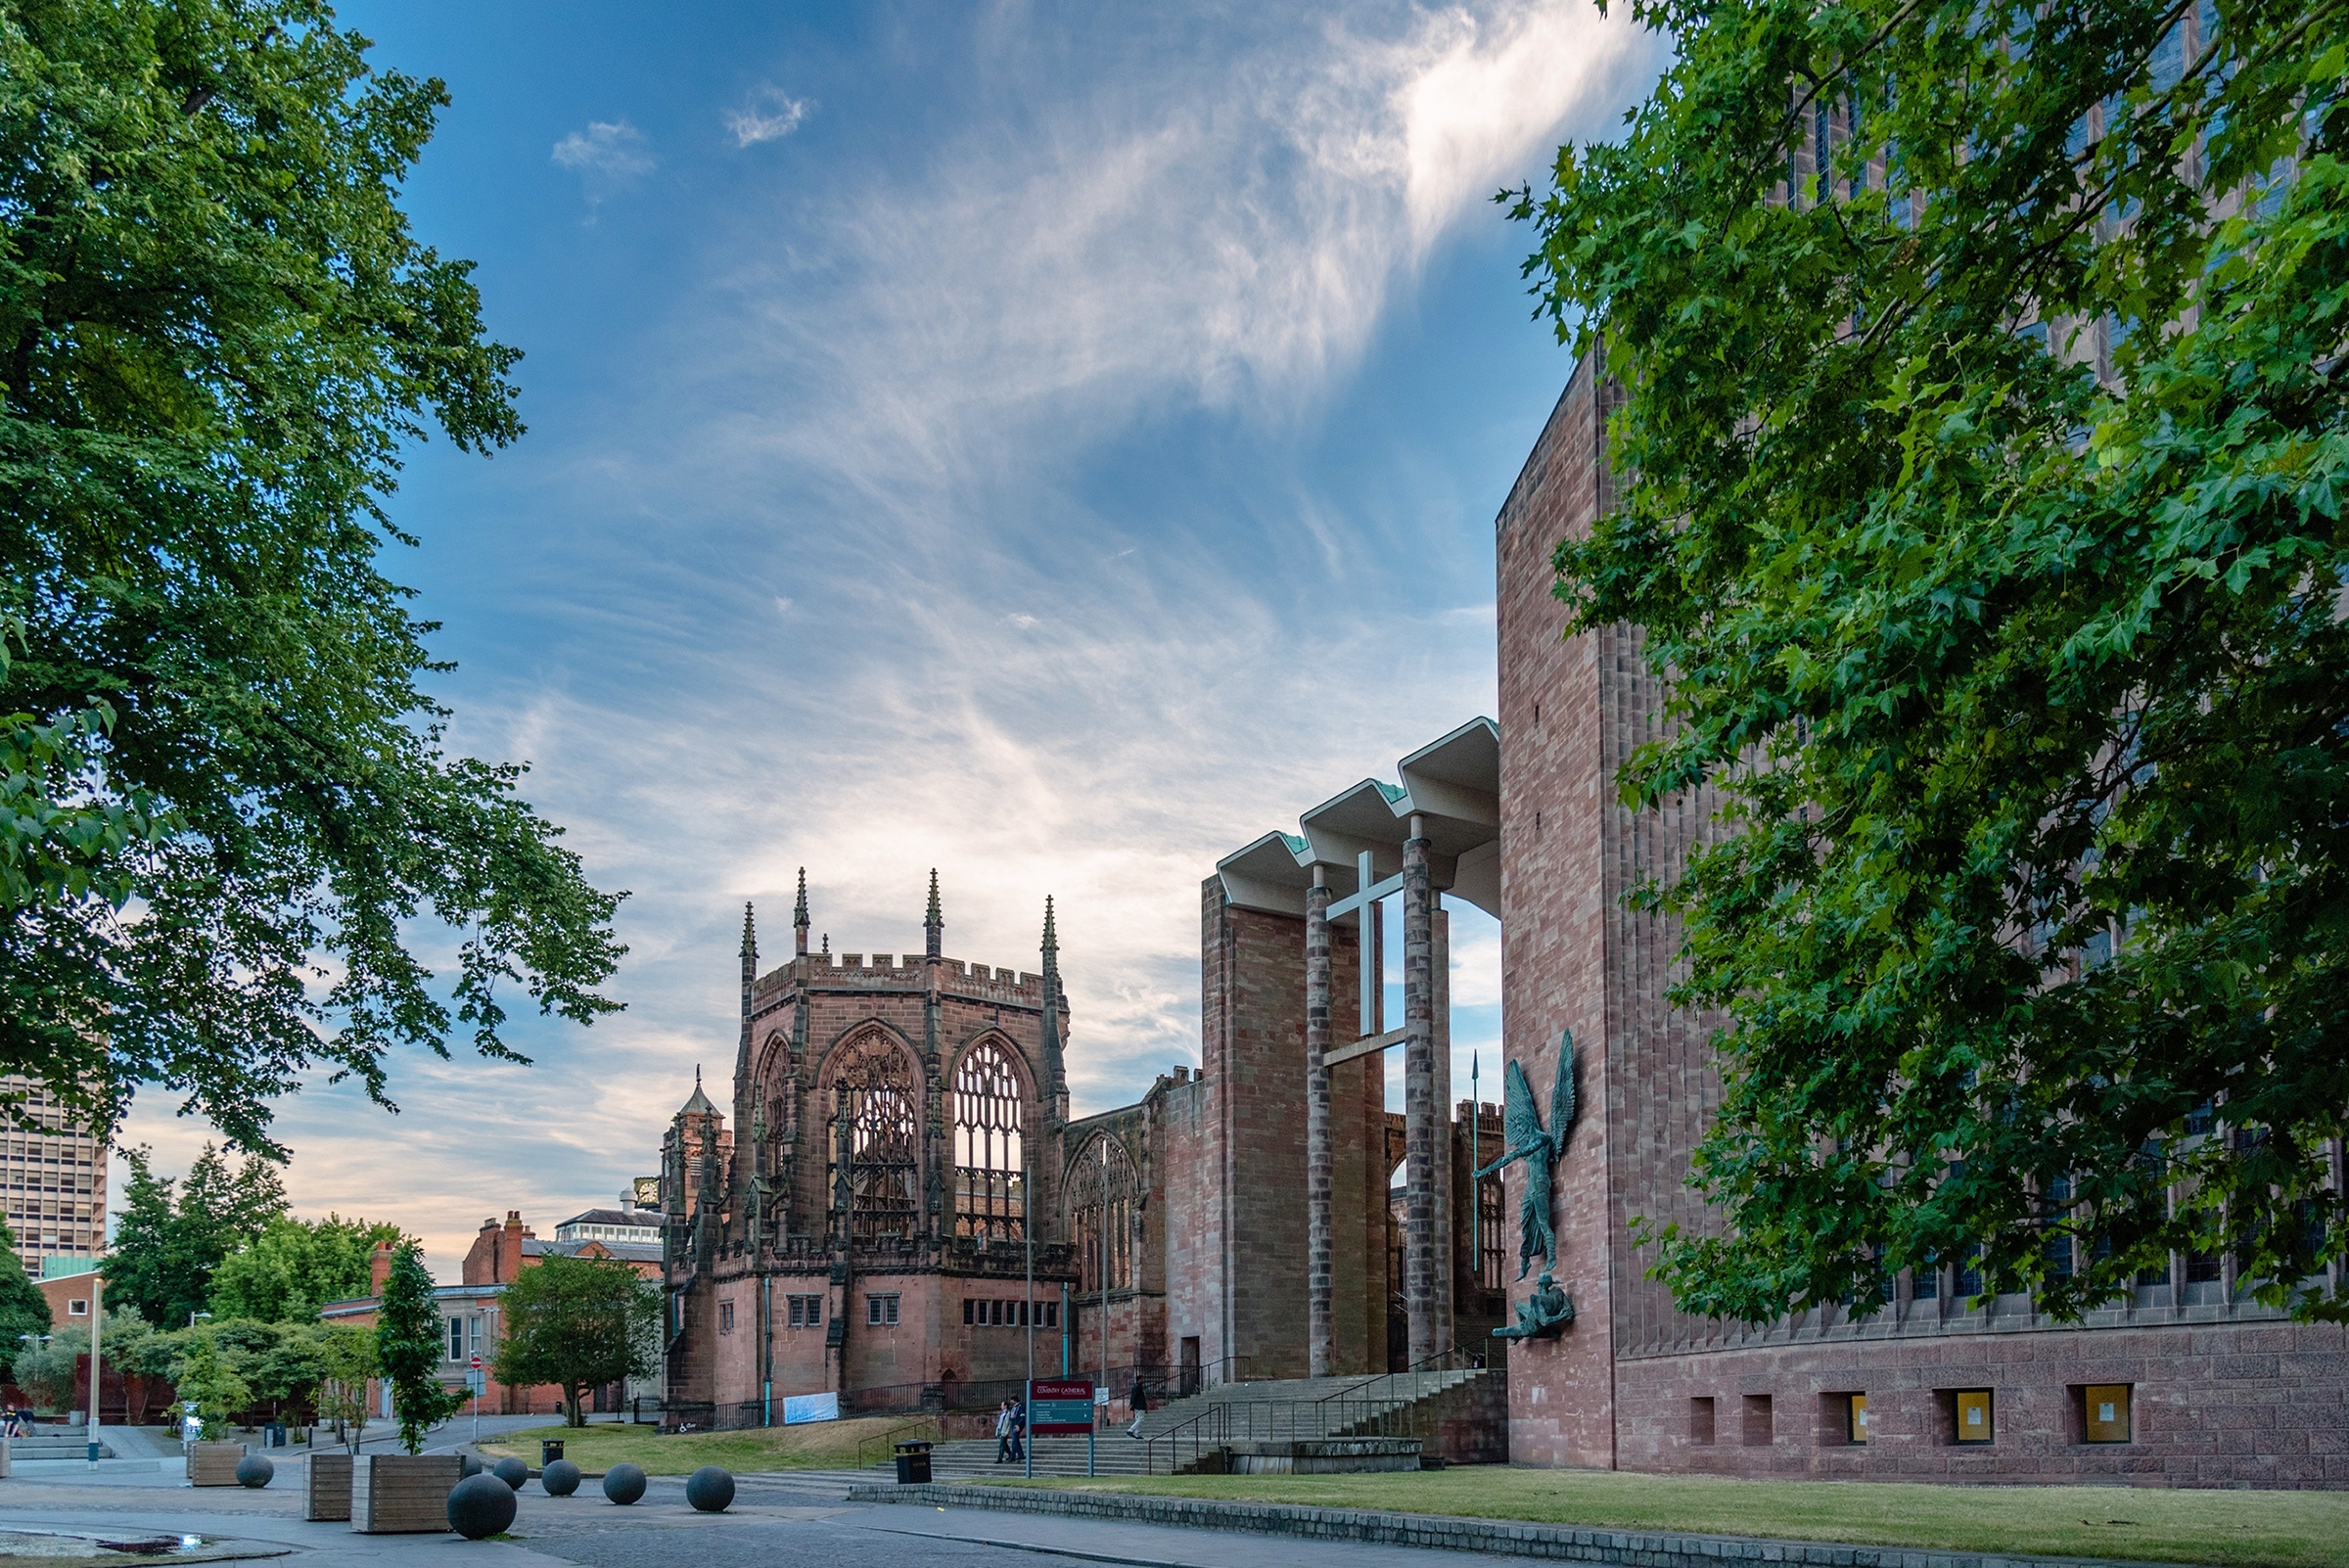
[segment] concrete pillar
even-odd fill
[[[1436,1343],[1439,1352],[1456,1345],[1455,1297],[1458,1223],[1454,1193],[1455,1130],[1453,1123],[1451,1043],[1450,1025],[1450,993],[1449,912],[1432,897],[1431,937],[1432,1137],[1431,1160],[1435,1185],[1432,1210],[1435,1232],[1433,1239]]]
[[[1332,957],[1327,909],[1331,900],[1322,866],[1316,865],[1307,899],[1306,941],[1306,1130],[1307,1145],[1309,1376],[1329,1377],[1336,1368],[1332,1307],[1332,1227],[1333,1165],[1330,1076],[1325,1060],[1330,1041]]]
[[[1436,1084],[1433,1029],[1432,912],[1429,844],[1415,815],[1405,850],[1403,878],[1405,1165],[1405,1273],[1410,1361],[1415,1366],[1449,1347],[1442,1341],[1438,1296],[1438,1225],[1435,1158],[1439,1093]]]

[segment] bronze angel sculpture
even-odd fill
[[[1529,1082],[1519,1061],[1508,1061],[1504,1076],[1503,1120],[1504,1153],[1475,1174],[1478,1179],[1521,1159],[1526,1166],[1520,1216],[1520,1280],[1524,1280],[1538,1252],[1547,1268],[1556,1265],[1556,1239],[1550,1220],[1554,1165],[1566,1144],[1578,1112],[1577,1064],[1570,1031],[1561,1033],[1547,1132],[1543,1130]]]

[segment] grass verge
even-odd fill
[[[937,1437],[936,1423],[898,1417],[869,1417],[720,1432],[663,1435],[652,1425],[593,1424],[578,1429],[553,1425],[508,1433],[479,1445],[482,1452],[494,1457],[512,1454],[537,1464],[541,1439],[559,1439],[566,1443],[566,1456],[592,1474],[622,1461],[637,1463],[649,1475],[683,1475],[710,1463],[740,1473],[800,1469],[831,1469],[854,1466],[888,1456],[886,1438]]]
[[[2228,1491],[2040,1486],[1944,1486],[1883,1482],[1784,1482],[1465,1466],[1437,1472],[1337,1476],[1171,1477],[990,1482],[1075,1490],[1341,1507],[1535,1522],[1994,1552],[2020,1552],[2219,1565],[2225,1568],[2349,1568],[2349,1495],[2336,1492]]]

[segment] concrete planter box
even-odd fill
[[[198,1487],[230,1487],[238,1484],[235,1471],[246,1451],[243,1442],[229,1440],[199,1441],[186,1446],[187,1469],[191,1485]]]
[[[348,1515],[354,1532],[376,1534],[406,1533],[443,1533],[448,1531],[447,1498],[461,1477],[462,1459],[457,1455],[361,1454],[352,1465]]]
[[[351,1517],[353,1456],[346,1451],[314,1451],[305,1459],[303,1487],[303,1519],[311,1521],[348,1521]]]

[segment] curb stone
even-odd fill
[[[2177,1568],[2123,1559],[2013,1554],[1603,1528],[1311,1506],[944,1483],[906,1485],[872,1483],[850,1488],[850,1502],[953,1507],[1336,1541],[1653,1568]]]

